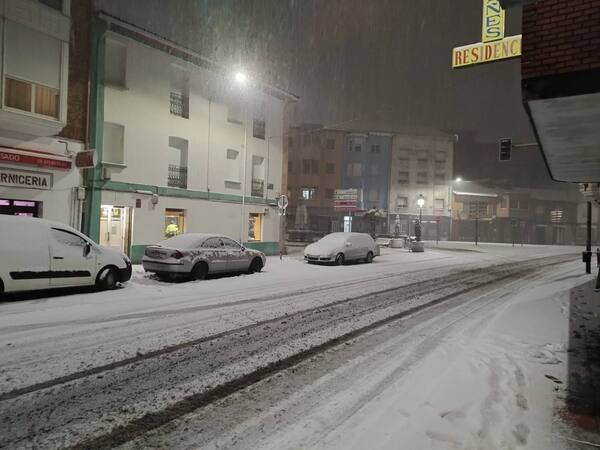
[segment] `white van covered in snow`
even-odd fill
[[[118,282],[128,281],[131,276],[131,262],[127,257],[113,250],[98,246],[87,237],[74,229],[59,223],[37,218],[0,215],[0,293],[66,287],[94,285],[102,289],[113,289]]]

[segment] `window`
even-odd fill
[[[500,208],[507,208],[507,197],[502,195],[500,203]]]
[[[398,183],[402,184],[407,183],[409,183],[409,172],[407,171],[400,171],[398,174],[399,178],[398,179]]]
[[[313,187],[302,187],[301,190],[301,197],[305,200],[311,200],[316,198],[317,196],[317,189]]]
[[[171,75],[170,110],[171,114],[184,118],[189,118],[189,73],[184,69],[177,66],[171,66]]]
[[[428,176],[427,172],[418,172],[417,175],[417,184],[428,184]]]
[[[61,41],[26,26],[5,19],[4,31],[6,41],[4,45],[4,106],[59,119],[60,97],[62,46]]]
[[[106,122],[104,123],[103,138],[103,163],[109,163],[121,165],[125,164],[124,157],[124,126],[114,123]]]
[[[435,176],[435,183],[438,184],[445,184],[446,180],[445,174],[443,173],[436,173]]]
[[[293,162],[290,160],[288,160],[288,173],[293,173]]]
[[[369,190],[369,195],[368,200],[371,202],[378,202],[379,200],[379,194],[378,190],[371,190],[370,192]]]
[[[220,248],[224,246],[224,244],[221,238],[209,238],[200,246],[203,248]]]
[[[427,170],[429,161],[426,159],[419,159],[418,162],[418,168],[422,170]]]
[[[260,156],[254,155],[252,157],[252,174],[251,195],[257,197],[262,197],[264,194],[265,181],[264,180],[265,176],[264,169],[264,158]]]
[[[255,119],[253,121],[253,137],[260,139],[265,139],[265,120]]]
[[[243,124],[242,118],[242,114],[241,105],[237,102],[233,101],[228,105],[227,116],[227,122],[234,123],[239,125]]]
[[[127,48],[125,44],[109,39],[106,40],[105,72],[104,77],[105,84],[113,86],[125,88],[126,86],[126,64],[127,54],[126,52]]]
[[[250,213],[248,220],[248,241],[262,241],[262,214]]]
[[[410,150],[406,149],[400,149],[398,152],[398,159],[404,160],[408,160],[410,157]]]
[[[378,176],[379,174],[379,165],[375,164],[371,164],[369,168],[369,175],[374,176]]]
[[[378,144],[372,144],[371,147],[371,153],[373,153],[380,154],[381,152],[380,145]]]
[[[353,176],[358,177],[362,176],[362,164],[360,163],[348,163],[347,168],[347,176]]]
[[[74,233],[65,230],[61,230],[56,228],[52,228],[52,235],[55,241],[56,241],[63,245],[73,247],[84,247],[88,242]]]
[[[435,161],[445,163],[446,161],[447,156],[446,152],[442,151],[437,151],[435,154]]]
[[[467,210],[469,219],[483,218],[487,217],[487,203],[484,201],[470,201],[467,206],[468,206]]]
[[[327,163],[326,166],[326,173],[329,174],[334,174],[335,172],[335,164],[333,163]]]
[[[62,12],[62,6],[63,0],[37,0],[41,3],[49,7],[57,10]]]
[[[428,160],[429,158],[429,151],[425,150],[419,150],[418,153],[418,159],[423,160]]]
[[[401,208],[405,208],[408,207],[408,197],[404,196],[398,196],[397,201],[397,206]]]
[[[222,238],[221,239],[221,243],[222,241],[224,247],[229,249],[233,249],[240,250],[241,248],[240,244],[229,238],[224,237]]]
[[[319,161],[317,160],[311,160],[311,173],[314,174],[319,174]]]
[[[227,161],[226,174],[226,178],[225,182],[231,185],[232,183],[236,184],[235,188],[240,189],[240,174],[239,151],[232,149],[227,149],[226,157]],[[235,186],[228,186],[233,188]]]
[[[303,160],[302,162],[303,170],[303,174],[310,174],[311,166],[311,160]]]
[[[185,210],[177,209],[165,209],[165,225],[164,234],[167,238],[179,235],[185,232]]]
[[[439,210],[444,210],[444,207],[445,203],[444,199],[435,199],[434,202],[434,209]]]
[[[294,140],[292,136],[288,136],[288,148],[293,148],[294,142]]]
[[[326,189],[326,198],[329,199],[333,199],[334,194],[334,190],[332,189]]]
[[[169,138],[168,161],[168,186],[170,187],[187,188],[187,174],[188,170],[187,166],[188,150],[188,141],[179,137],[171,136]]]
[[[408,169],[410,165],[410,160],[407,158],[401,158],[403,159],[399,159],[399,166],[404,169]]]
[[[334,150],[335,148],[335,139],[327,139],[327,141],[326,146],[327,150]]]
[[[362,146],[359,144],[354,146],[354,151],[357,152],[362,152]]]

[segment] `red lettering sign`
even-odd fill
[[[0,149],[0,162],[5,162],[17,164],[51,168],[65,170],[70,170],[72,166],[71,161],[59,160],[40,156],[26,155],[12,152],[6,149]]]

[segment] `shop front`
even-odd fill
[[[79,228],[84,192],[80,185],[81,178],[78,170],[74,168],[71,158],[64,153],[0,146],[0,214],[47,218]]]

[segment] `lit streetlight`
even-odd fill
[[[419,222],[422,222],[422,210],[425,204],[425,199],[422,194],[420,194],[418,199],[417,200],[417,204],[420,210],[419,215]]]
[[[246,85],[248,81],[248,77],[246,73],[242,71],[239,71],[235,73],[234,78],[235,82],[241,85]]]

